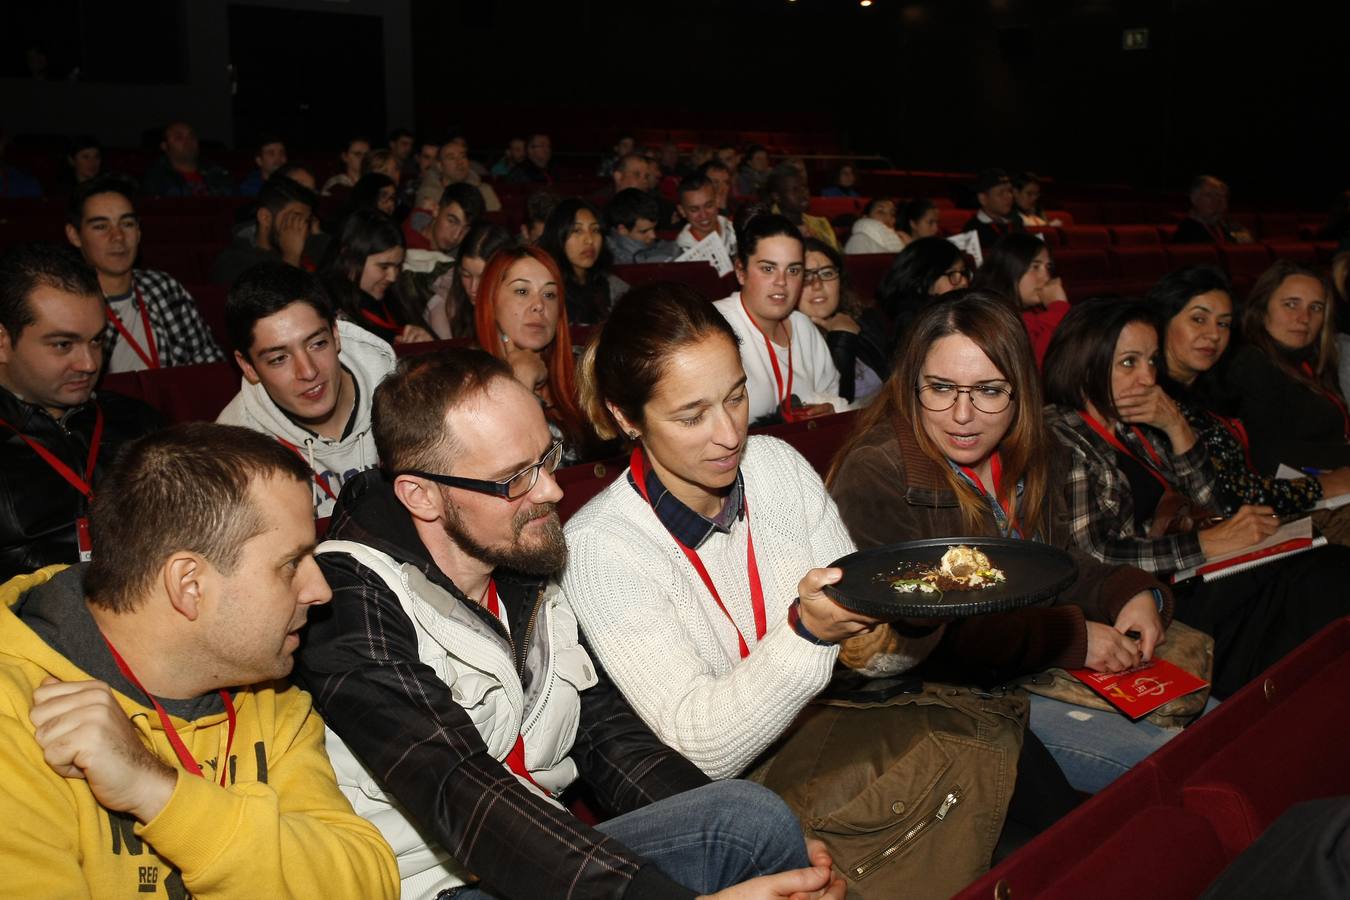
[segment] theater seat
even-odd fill
[[[183,285],[193,298],[204,321],[210,330],[217,343],[228,356],[233,349],[230,344],[225,323],[225,306],[228,290],[225,286],[207,283],[193,283]]]
[[[1174,269],[1192,265],[1219,265],[1220,262],[1216,246],[1209,244],[1172,244],[1165,247],[1170,266]]]
[[[1027,226],[1027,232],[1041,238],[1047,246],[1053,249],[1064,246],[1064,241],[1059,228],[1054,226]]]
[[[1053,253],[1053,260],[1057,274],[1063,278],[1065,289],[1072,303],[1100,293],[1115,293],[1115,282],[1106,249],[1080,249],[1066,248]]]
[[[1319,259],[1315,245],[1311,242],[1295,241],[1273,241],[1266,244],[1274,259],[1288,259],[1308,265],[1315,265]]]
[[[208,364],[167,368],[106,376],[103,381],[104,388],[138,397],[159,411],[172,423],[214,420],[239,391],[241,375],[231,361]],[[126,383],[132,380],[137,384],[134,391],[124,389]]]
[[[627,457],[616,457],[604,461],[580,464],[559,469],[553,477],[565,494],[558,504],[558,513],[563,522],[626,470],[628,463]]]
[[[1104,248],[1110,245],[1110,237],[1106,227],[1099,225],[1080,225],[1076,226],[1065,226],[1060,229],[1065,246],[1072,249]]]
[[[471,337],[464,337],[447,340],[407,343],[396,343],[392,345],[395,355],[400,358],[427,354],[455,348],[466,348],[476,346],[476,340]]]
[[[858,297],[866,304],[875,297],[878,286],[889,270],[894,261],[896,254],[885,253],[881,254],[853,254],[844,256],[846,276],[850,286]]]
[[[713,266],[704,262],[671,262],[613,266],[612,273],[632,286],[657,281],[673,281],[685,284],[698,290],[709,300],[717,300],[727,296],[736,290],[734,275],[729,274],[724,278],[719,278]]]
[[[845,412],[799,422],[779,424],[752,429],[752,434],[764,434],[784,440],[796,449],[812,466],[823,479],[835,455],[850,433],[857,415],[856,409]]]
[[[1299,215],[1295,213],[1263,213],[1258,216],[1261,240],[1265,241],[1278,240],[1296,240],[1299,236]]]
[[[966,224],[975,214],[974,210],[960,209],[939,209],[939,228],[942,234],[947,235],[960,233]]]
[[[1161,245],[1132,245],[1112,247],[1107,252],[1117,279],[1120,293],[1128,295],[1139,295],[1145,293],[1160,279],[1172,270],[1167,257]]]
[[[1268,268],[1272,261],[1269,249],[1263,244],[1218,245],[1219,256],[1223,266],[1227,271],[1233,287],[1235,297],[1242,298],[1255,280]]]
[[[812,215],[824,217],[832,222],[840,216],[859,216],[871,199],[862,197],[834,197],[812,196],[809,202],[808,212]]]
[[[1119,246],[1160,246],[1161,240],[1157,227],[1153,225],[1115,225],[1109,229],[1114,243]]]

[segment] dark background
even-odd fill
[[[279,128],[298,146],[325,147],[352,128],[379,134],[396,123],[435,133],[465,131],[478,157],[493,156],[509,135],[537,128],[551,131],[558,154],[604,150],[621,129],[774,130],[823,135],[843,152],[886,155],[898,167],[920,169],[1030,168],[1061,179],[1179,190],[1194,173],[1209,170],[1229,180],[1237,197],[1323,205],[1343,184],[1347,124],[1342,75],[1349,3],[1341,2],[1220,2],[1216,0],[878,0],[868,9],[850,0],[689,0],[685,2],[409,0],[407,38],[384,39],[379,10],[304,0],[264,4],[213,2],[227,10],[205,38],[235,67],[228,143],[246,147],[260,130]],[[83,83],[164,84],[182,81],[194,62],[179,38],[188,0],[109,5],[88,0],[47,0],[43,4],[7,5],[0,17],[0,90],[23,82],[28,46],[43,46],[53,82],[78,66]],[[386,62],[411,71],[412,121],[403,124],[386,91]],[[1122,31],[1149,28],[1149,48],[1122,50]],[[138,128],[162,125],[151,115]]]

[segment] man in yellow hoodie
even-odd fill
[[[68,568],[52,566],[0,585],[0,819],[0,859],[6,860],[3,893],[27,897],[396,897],[399,881],[392,853],[375,828],[355,814],[338,788],[323,746],[324,728],[306,693],[285,683],[309,608],[328,602],[332,595],[315,562],[309,472],[298,458],[272,439],[244,428],[198,424],[174,427],[131,444],[98,488],[91,513],[94,561]]]

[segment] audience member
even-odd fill
[[[768,152],[762,145],[755,144],[746,149],[743,160],[740,165],[734,187],[736,196],[744,198],[761,198],[767,189],[771,168]],[[719,159],[722,156],[719,150]]]
[[[475,326],[478,346],[515,367],[520,356],[540,356],[547,370],[547,380],[538,396],[555,436],[564,441],[564,459],[568,464],[587,457],[596,444],[579,405],[569,322],[563,292],[563,276],[553,256],[535,245],[504,247],[492,256],[480,280],[475,302]]]
[[[805,265],[802,291],[797,310],[808,316],[824,336],[840,378],[838,394],[850,403],[866,401],[880,390],[889,369],[885,333],[879,329],[875,318],[862,319],[860,301],[849,287],[842,255],[834,248],[814,238],[805,240]]]
[[[528,244],[536,244],[544,233],[546,223],[554,208],[561,202],[562,198],[553,191],[545,189],[533,192],[526,199],[525,220],[520,229],[521,240]]]
[[[681,247],[672,241],[657,240],[656,223],[660,213],[656,198],[638,188],[628,188],[618,192],[604,210],[607,231],[605,245],[614,263],[622,265],[641,263],[670,261],[680,255]]]
[[[311,237],[314,214],[318,201],[316,194],[286,176],[273,176],[263,187],[258,196],[255,214],[256,230],[251,238],[242,235],[218,255],[212,266],[210,277],[212,282],[228,286],[245,270],[258,262],[279,259],[290,265],[299,267],[314,264],[307,258],[306,249]]]
[[[403,177],[402,167],[397,157],[390,151],[386,149],[377,149],[366,153],[361,162],[361,176],[374,173],[384,175],[397,185]]]
[[[743,155],[735,144],[727,143],[718,146],[715,150],[715,157],[730,173],[737,173],[743,160]]]
[[[1039,176],[1031,172],[1020,172],[1011,177],[1011,183],[1013,188],[1015,213],[1025,227],[1038,226],[1060,227],[1064,223],[1059,219],[1048,220],[1041,201],[1042,185]]]
[[[239,187],[239,195],[247,197],[256,197],[267,180],[288,161],[287,148],[282,138],[274,134],[265,134],[257,141],[254,161],[257,168],[242,181]]]
[[[578,198],[570,198],[560,202],[550,215],[537,246],[551,255],[564,275],[563,287],[568,319],[572,324],[585,325],[597,323],[607,315],[614,302],[628,289],[628,284],[610,272],[610,260],[598,211],[587,202]]]
[[[1005,299],[1022,320],[1029,334],[1037,363],[1041,363],[1054,331],[1070,309],[1062,280],[1056,275],[1048,246],[1036,236],[1024,233],[1013,233],[1002,238],[988,250],[983,264],[975,274],[972,287],[993,293]]]
[[[797,311],[805,270],[804,240],[797,226],[782,216],[764,213],[751,218],[739,234],[735,271],[740,290],[714,303],[739,338],[751,422],[794,421],[846,410],[850,404],[839,393],[840,376],[832,360],[826,342],[807,316]]]
[[[0,582],[54,563],[73,563],[89,558],[88,503],[122,445],[160,425],[159,416],[145,404],[108,392],[92,394],[104,359],[105,309],[97,274],[70,249],[42,244],[12,246],[0,256],[0,456],[0,556]]]
[[[1201,175],[1193,180],[1188,191],[1189,209],[1186,217],[1178,225],[1172,239],[1174,243],[1185,244],[1212,243],[1216,244],[1239,243],[1251,243],[1254,239],[1246,228],[1228,218],[1229,189],[1227,184],[1213,176]]]
[[[201,164],[197,134],[191,125],[178,120],[165,127],[160,148],[162,154],[147,170],[141,185],[144,192],[155,197],[234,196],[236,188],[228,173],[221,167]]]
[[[379,464],[370,423],[370,403],[376,386],[396,365],[391,347],[367,330],[347,321],[339,321],[317,276],[280,262],[263,262],[245,271],[230,289],[225,310],[226,324],[242,376],[239,392],[217,418],[217,423],[242,426],[270,435],[296,454],[311,469],[311,492],[315,517],[329,516],[343,485],[358,473]]]
[[[783,163],[774,169],[768,181],[767,198],[773,205],[773,211],[781,215],[798,227],[803,237],[814,237],[835,248],[840,248],[833,228],[827,219],[809,214],[810,195],[805,178],[796,167]]]
[[[423,233],[411,232],[406,221],[402,229],[408,246],[399,278],[399,292],[409,307],[420,312],[420,316],[436,337],[448,339],[450,327],[444,304],[453,279],[459,247],[472,226],[484,215],[482,196],[475,186],[466,182],[458,182],[445,188],[432,220]]]
[[[733,174],[731,169],[717,159],[713,159],[702,165],[696,170],[696,174],[701,174],[707,177],[713,184],[718,214],[730,217]]]
[[[1338,351],[1334,326],[1333,296],[1327,278],[1318,272],[1292,260],[1279,260],[1254,283],[1242,312],[1241,329],[1245,341],[1223,368],[1222,411],[1241,420],[1247,429],[1253,461],[1262,474],[1272,475],[1280,463],[1297,468],[1333,469],[1350,464],[1350,414],[1338,383]]]
[[[371,172],[361,176],[350,192],[347,210],[349,214],[358,210],[377,211],[387,216],[393,216],[397,208],[398,181],[381,172]]]
[[[178,426],[131,443],[101,485],[90,518],[95,556],[91,565],[45,569],[0,587],[6,733],[0,764],[13,785],[4,807],[12,820],[43,826],[7,829],[0,848],[6,859],[28,861],[7,874],[11,887],[24,896],[132,896],[142,893],[201,898],[320,893],[353,898],[394,895],[398,889],[396,859],[376,828],[355,814],[337,786],[325,752],[323,725],[307,693],[285,683],[306,617],[332,597],[313,556],[314,530],[305,496],[306,471],[299,461],[276,443],[246,430],[200,423]]]
[[[833,182],[821,191],[821,196],[830,197],[859,197],[860,195],[856,187],[857,179],[856,168],[851,164],[846,163],[836,170]]]
[[[107,373],[216,362],[224,357],[191,296],[178,281],[164,272],[133,268],[141,240],[140,224],[134,206],[132,187],[127,181],[110,177],[100,177],[77,186],[69,203],[65,231],[67,239],[96,271],[102,295],[105,299],[108,324],[104,334],[103,347]]]
[[[510,233],[501,225],[481,223],[471,228],[461,243],[455,267],[441,275],[429,284],[431,295],[426,299],[424,317],[433,334],[440,339],[470,338],[475,336],[474,302],[482,276],[491,257],[497,250],[515,243]],[[419,301],[415,287],[409,288],[406,280],[409,274],[406,270],[400,281],[400,289],[412,298],[415,307]]]
[[[857,424],[825,480],[858,547],[871,548],[901,541],[967,534],[1047,543],[1068,551],[1074,559],[1076,578],[1060,593],[1031,608],[950,621],[940,643],[919,668],[927,680],[972,684],[1001,683],[1052,667],[1118,672],[1151,658],[1170,616],[1171,594],[1158,580],[1133,567],[1104,565],[1073,547],[1053,478],[1060,448],[1043,426],[1038,378],[1030,344],[1004,298],[981,291],[952,292],[920,313],[897,358],[895,374]],[[1034,694],[1030,699],[1030,726],[1053,754],[1076,789],[1094,793],[1179,732],[1114,716],[1091,716],[1072,704]],[[861,659],[845,653],[845,664],[866,669],[878,667],[889,642],[889,624],[882,624]]]
[[[897,253],[904,247],[904,240],[896,231],[896,209],[894,201],[888,198],[873,198],[865,207],[862,215],[853,223],[850,235],[843,250],[847,254]]]
[[[88,134],[74,136],[68,143],[65,159],[68,168],[63,175],[63,181],[68,187],[73,188],[97,177],[101,174],[103,161],[102,148],[97,138]]]
[[[695,291],[677,283],[641,285],[620,303],[586,358],[582,384],[586,408],[596,428],[635,441],[628,469],[567,522],[570,555],[560,585],[601,665],[647,724],[712,778],[732,778],[758,762],[757,777],[783,794],[811,833],[819,836],[839,859],[860,860],[884,853],[898,829],[839,829],[825,824],[828,809],[863,808],[873,796],[891,797],[927,757],[931,730],[946,730],[927,716],[940,704],[978,745],[941,753],[943,774],[923,779],[932,799],[906,798],[918,808],[938,805],[952,782],[989,785],[968,795],[994,829],[981,841],[942,839],[944,867],[888,865],[861,884],[855,867],[844,869],[859,897],[894,897],[900,889],[932,896],[949,894],[987,866],[1012,787],[987,760],[995,746],[1013,756],[1023,730],[1018,700],[973,696],[951,699],[951,687],[925,689],[922,705],[880,703],[866,711],[807,705],[831,684],[838,658],[877,621],[833,602],[823,589],[843,576],[841,570],[821,567],[855,549],[818,476],[790,446],[766,436],[747,437],[750,401],[735,334]],[[912,641],[897,641],[897,672],[923,659],[940,638],[940,628]],[[624,603],[611,602],[618,584],[627,585]],[[1019,783],[1031,766],[1018,764]]]
[[[962,227],[963,232],[976,231],[981,247],[987,250],[1006,234],[1025,232],[1025,228],[1021,219],[1015,212],[1013,186],[1007,174],[1001,169],[988,169],[980,172],[975,185],[976,196],[979,209]]]
[[[371,150],[370,142],[365,136],[356,136],[347,140],[339,154],[339,159],[342,169],[323,184],[321,193],[325,196],[332,195],[337,189],[354,187],[363,170],[363,160]]]
[[[605,155],[601,160],[596,172],[597,177],[604,178],[610,177],[617,165],[627,156],[633,152],[635,145],[635,140],[631,134],[624,133],[618,138],[612,148],[610,153]]]
[[[284,176],[300,184],[310,191],[317,192],[318,182],[313,172],[301,163],[295,162],[287,162],[276,169],[274,174]],[[312,225],[318,225],[315,221]]]
[[[525,158],[513,166],[506,178],[506,183],[517,184],[553,184],[557,179],[551,166],[552,154],[551,136],[541,133],[533,133],[528,138],[525,148]]]
[[[1252,547],[1275,532],[1281,523],[1269,506],[1246,505],[1210,528],[1199,527],[1215,508],[1214,479],[1204,446],[1178,407],[1157,383],[1158,330],[1152,310],[1143,301],[1096,298],[1074,305],[1053,336],[1043,367],[1048,427],[1070,451],[1062,482],[1074,544],[1103,562],[1132,565],[1159,576],[1167,576]],[[1335,618],[1350,612],[1344,585],[1350,577],[1350,548],[1333,544],[1228,575],[1218,580],[1190,579],[1176,587],[1176,618],[1215,637],[1212,694],[1223,700]]]
[[[361,476],[343,492],[331,535],[318,556],[335,593],[332,613],[313,622],[297,672],[331,727],[329,746],[340,783],[362,814],[377,823],[398,854],[405,896],[434,897],[448,891],[465,898],[583,895],[677,897],[719,890],[752,875],[826,862],[808,851],[788,811],[769,791],[743,781],[715,785],[641,723],[580,644],[575,617],[547,581],[568,558],[555,506],[563,494],[552,477],[562,456],[533,397],[516,383],[507,364],[478,350],[407,359],[375,392],[376,437],[386,472]],[[573,819],[555,798],[580,776],[618,816],[592,829]],[[761,880],[760,886],[825,887],[831,875],[819,869]]]
[[[496,212],[502,209],[501,201],[492,186],[484,182],[481,175],[475,170],[469,156],[468,144],[465,138],[457,137],[442,146],[439,151],[438,168],[443,182],[446,186],[462,183],[467,183],[475,187],[481,195],[486,212]]]
[[[404,301],[396,286],[405,253],[402,232],[392,219],[377,210],[356,210],[348,216],[339,235],[333,241],[319,270],[324,286],[338,314],[389,343],[413,343],[432,340],[432,336],[419,314]]]
[[[892,356],[908,331],[912,320],[938,297],[950,291],[968,287],[973,268],[961,250],[949,241],[940,237],[926,237],[913,240],[895,257],[890,268],[878,286],[875,305],[865,312],[865,317],[874,310],[884,318],[883,330],[887,336],[888,358]]]
[[[501,159],[494,163],[490,170],[490,174],[497,178],[505,178],[518,165],[526,160],[526,139],[519,137],[512,137],[508,142],[505,150]]]
[[[731,221],[719,212],[716,184],[709,175],[695,173],[680,183],[678,210],[687,223],[676,236],[676,243],[681,251],[689,251],[711,237],[720,243],[728,261],[733,260],[737,252],[736,233]]]
[[[623,190],[632,188],[648,192],[655,187],[647,161],[643,156],[637,153],[629,153],[619,159],[613,166],[610,173],[612,184],[611,197]]]
[[[922,238],[940,236],[940,217],[937,205],[931,200],[924,198],[915,198],[905,203],[896,211],[897,229],[905,244]]]
[[[1216,412],[1211,402],[1214,392],[1212,371],[1222,362],[1232,334],[1234,310],[1229,283],[1221,271],[1209,266],[1190,266],[1168,274],[1149,291],[1148,299],[1162,323],[1159,381],[1178,405],[1206,448],[1215,477],[1216,506],[1221,514],[1230,515],[1244,504],[1270,506],[1279,515],[1310,511],[1322,497],[1350,493],[1350,468],[1338,468],[1312,476],[1284,479],[1262,476],[1252,468],[1249,458],[1250,440],[1245,426]]]
[[[388,152],[397,165],[398,173],[397,177],[400,181],[405,178],[416,178],[419,173],[418,165],[413,153],[415,146],[415,136],[413,132],[405,127],[397,127],[389,133],[386,145]]]

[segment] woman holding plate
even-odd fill
[[[1005,300],[983,291],[951,293],[919,314],[899,352],[894,373],[837,456],[828,480],[830,492],[854,540],[863,548],[919,539],[965,535],[1036,541],[1067,549],[1072,543],[1053,484],[1058,447],[1043,426],[1036,364],[1027,333]],[[1151,658],[1170,618],[1172,596],[1155,578],[1134,567],[1104,565],[1071,550],[1079,573],[1070,586],[1041,606],[951,622],[921,671],[942,679],[997,683],[1053,667],[1117,672]],[[1134,724],[1114,712],[1097,712],[1035,695],[1031,701],[1031,725],[1079,790],[1097,791],[1177,733],[1145,723]],[[845,661],[857,668],[883,666],[896,632],[886,625],[847,648],[865,657]]]
[[[825,841],[845,875],[861,866],[868,896],[895,896],[890,874],[901,870],[926,880],[917,896],[949,896],[989,864],[1014,784],[996,773],[1017,770],[1016,791],[1041,804],[1035,815],[1007,814],[1019,839],[1045,826],[1073,804],[1061,774],[1033,740],[1020,761],[1022,722],[1016,703],[999,698],[948,697],[922,686],[878,710],[848,710],[811,703],[831,686],[841,645],[875,627],[877,620],[846,609],[823,592],[843,575],[827,565],[855,548],[817,474],[789,445],[767,436],[747,437],[749,402],[735,331],[698,293],[682,285],[658,283],[635,288],[619,301],[583,359],[580,383],[586,412],[600,435],[624,435],[635,444],[629,470],[573,516],[565,526],[570,555],[560,583],[598,659],[637,712],[660,737],[716,779],[753,771],[788,800],[805,823],[820,823],[834,813],[871,823],[866,833],[808,824],[810,835]],[[855,737],[829,756],[830,772],[811,769],[823,748],[813,743],[810,764],[790,754],[797,738],[831,715]],[[937,817],[922,850],[886,853],[886,835],[902,835],[953,793],[960,812]],[[894,671],[903,671],[923,659],[943,636],[940,627],[894,645]],[[970,723],[970,739],[949,755],[927,738],[936,715],[945,725]],[[956,819],[989,824],[984,839],[956,847],[937,835],[954,833]],[[877,793],[857,789],[898,778],[883,808],[861,810]],[[936,849],[954,856],[946,869],[925,854]],[[1036,760],[1026,761],[1038,748],[1051,772],[1042,779]],[[907,868],[915,861],[932,863],[920,874]],[[813,798],[792,794],[811,782]],[[843,759],[858,752],[857,766]]]

